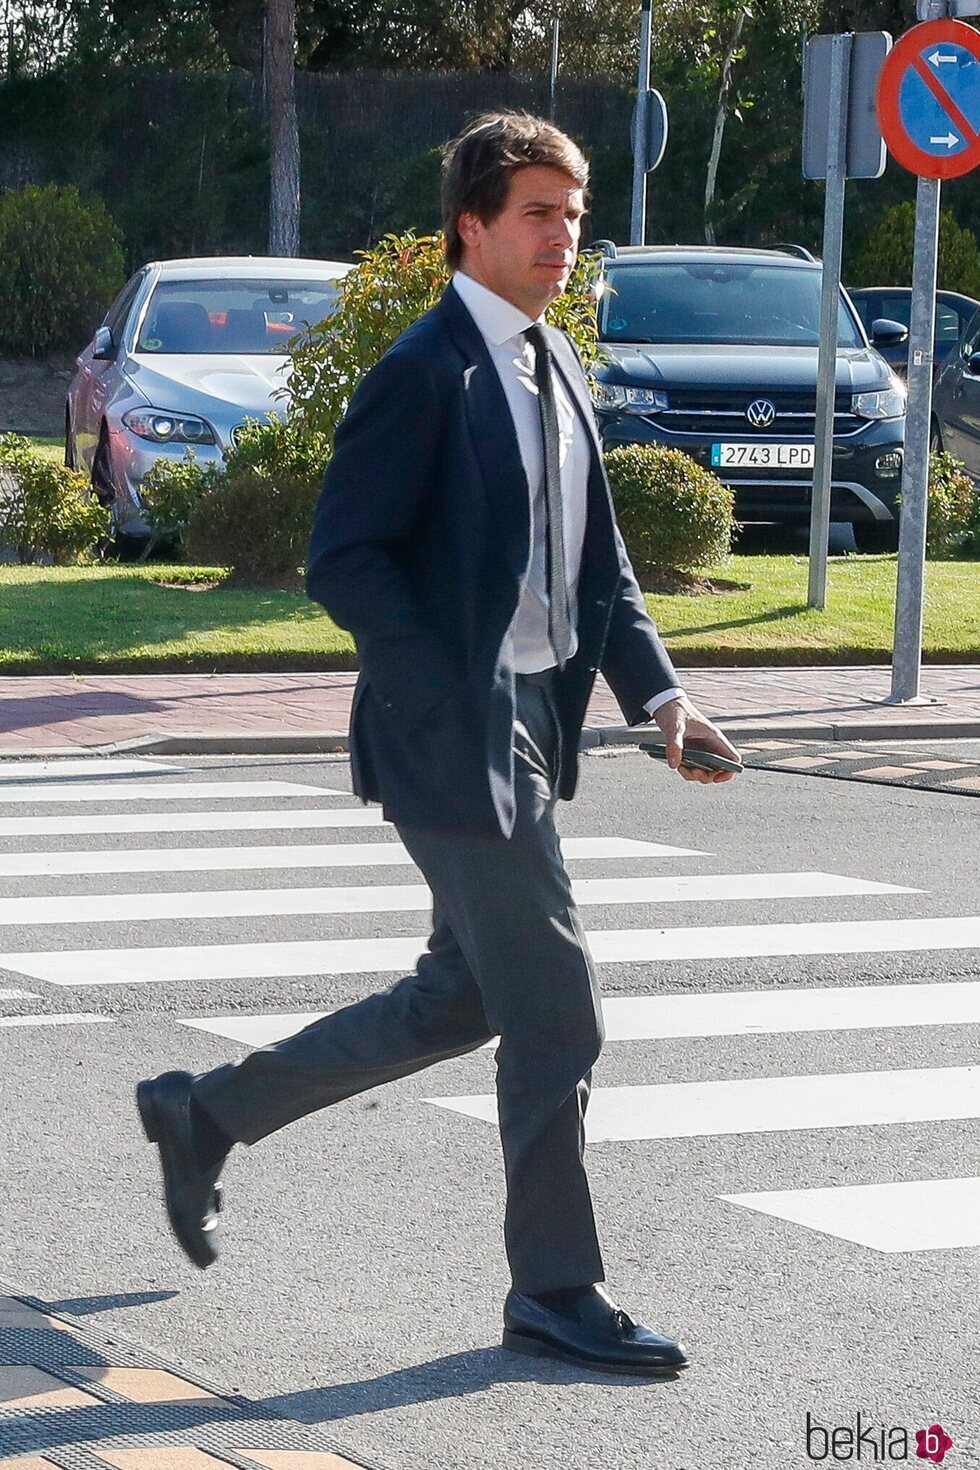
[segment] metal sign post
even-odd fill
[[[902,483],[891,695],[891,702],[909,702],[920,697],[920,680],[932,396],[933,355],[941,180],[920,177],[917,186],[909,344],[908,397]]]
[[[822,268],[814,460],[810,521],[808,605],[822,610],[825,606],[832,474],[840,286],[845,192],[848,98],[852,34],[838,34],[833,37],[830,84],[827,163]]]
[[[930,19],[902,36],[881,72],[876,106],[889,149],[902,165],[918,175],[914,244],[905,451],[903,464],[894,641],[890,703],[928,702],[920,694],[920,682],[932,403],[933,359],[941,180],[961,175],[980,165],[980,34],[958,21],[941,19],[948,0],[928,0]]]
[[[651,29],[652,25],[651,0],[643,0],[641,26],[637,88],[636,130],[640,138],[645,138],[649,103]],[[647,176],[642,149],[634,147],[630,243],[634,245],[641,245],[645,243]]]
[[[884,172],[886,153],[874,109],[874,99],[879,73],[892,44],[887,31],[814,36],[807,41],[804,56],[804,100],[803,177],[826,180],[814,460],[811,500],[808,605],[820,609],[825,607],[834,445],[834,424],[845,179],[878,177]]]

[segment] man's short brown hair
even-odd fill
[[[589,166],[578,145],[550,122],[525,112],[503,111],[486,113],[476,118],[443,150],[441,199],[446,261],[451,270],[459,267],[464,247],[457,226],[461,213],[473,213],[486,225],[499,215],[507,201],[512,175],[521,168],[536,165],[552,166],[570,175],[584,192],[588,188]]]

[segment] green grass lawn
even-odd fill
[[[24,435],[32,447],[39,453],[60,463],[64,462],[65,445],[63,436],[52,436]]]
[[[354,667],[353,641],[300,593],[228,590],[208,585],[218,575],[213,569],[155,565],[74,568],[0,566],[0,673],[342,669]],[[843,557],[830,560],[826,611],[806,609],[807,563],[804,556],[737,556],[719,574],[752,585],[748,591],[698,596],[648,596],[648,604],[678,665],[888,661],[891,652],[896,565],[894,557]],[[924,656],[935,661],[980,661],[980,564],[974,562],[930,563],[927,569]]]

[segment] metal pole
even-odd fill
[[[832,475],[840,287],[844,210],[849,79],[852,33],[834,35],[831,57],[828,150],[823,243],[819,349],[816,402],[814,467],[811,500],[808,594],[808,606],[820,609],[825,607]]]
[[[909,347],[908,392],[904,461],[902,478],[896,607],[890,702],[912,701],[919,697],[932,395],[933,353],[941,184],[938,179],[919,178],[917,189]]]
[[[651,0],[643,0],[641,26],[637,88],[637,138],[643,141],[647,135],[647,109],[650,80],[650,54],[652,21],[651,10]],[[645,244],[647,177],[645,166],[645,147],[634,148],[630,243],[634,245]]]
[[[552,37],[550,75],[549,106],[549,119],[554,121],[556,114],[556,93],[559,53],[560,16],[556,13],[552,21]]]

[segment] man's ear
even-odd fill
[[[457,222],[457,231],[464,244],[471,247],[477,243],[481,228],[481,222],[476,214],[465,212],[459,215]]]

